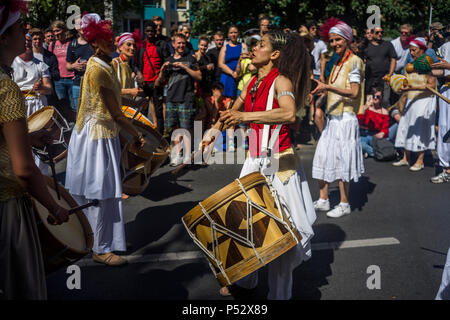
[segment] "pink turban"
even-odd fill
[[[327,20],[324,23],[321,29],[321,34],[323,38],[326,42],[329,42],[329,34],[332,33],[338,34],[350,42],[353,40],[353,31],[351,27],[349,25],[342,21],[336,18],[332,17]]]
[[[414,46],[424,50],[427,50],[428,47],[427,47],[425,39],[422,37],[417,37],[410,41],[409,44],[410,46]]]
[[[126,32],[121,34],[118,39],[118,43],[117,46],[119,47],[126,41],[131,40],[135,41],[132,33]]]

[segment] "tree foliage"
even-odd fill
[[[191,0],[190,15],[194,34],[207,33],[212,33],[217,30],[225,31],[230,24],[236,24],[240,26],[242,31],[251,28],[257,27],[258,16],[263,13],[277,23],[280,28],[288,27],[292,29],[296,29],[308,20],[314,20],[322,22],[333,15],[345,21],[357,30],[361,35],[367,24],[367,20],[371,14],[366,12],[369,5],[376,5],[380,8],[381,18],[381,24],[385,31],[386,36],[397,37],[400,25],[406,23],[412,24],[415,32],[428,29],[430,1],[433,5],[433,21],[439,21],[446,24],[450,15],[450,8],[447,1],[435,0],[372,0],[368,1],[360,0],[339,1],[335,0],[320,1],[316,0],[268,0],[248,1],[226,0]]]
[[[27,19],[34,27],[47,28],[53,21],[58,20],[66,21],[73,13],[67,13],[67,8],[72,5],[77,5],[80,9],[81,13],[86,12],[94,12],[99,14],[104,19],[105,6],[103,1],[81,0],[32,0],[29,7],[29,15]],[[141,4],[141,0],[111,0],[108,2],[112,2],[114,9],[114,20],[116,21],[123,12],[135,10],[139,10]]]

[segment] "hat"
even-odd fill
[[[430,25],[430,29],[434,29],[439,30],[443,29],[445,27],[441,24],[443,23],[437,22],[435,22]]]

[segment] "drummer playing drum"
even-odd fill
[[[110,64],[111,60],[110,55],[114,52],[113,35],[110,21],[103,20],[96,14],[87,14],[82,17],[81,25],[84,35],[95,51],[95,55],[89,59],[81,85],[81,95],[79,109],[76,122],[69,145],[66,174],[66,187],[77,202],[81,205],[88,203],[90,199],[99,199],[99,206],[84,210],[94,233],[93,260],[97,262],[112,266],[118,266],[127,263],[125,259],[113,253],[113,251],[126,251],[125,233],[122,209],[122,185],[120,165],[120,155],[119,126],[134,137],[135,143],[141,147],[146,143],[142,135],[123,114],[120,107],[123,100],[121,96],[120,84]],[[131,102],[134,107],[139,108],[139,104]]]
[[[310,58],[301,37],[296,34],[284,34],[279,31],[271,31],[263,36],[251,53],[252,64],[258,68],[258,73],[246,85],[230,110],[222,112],[221,117],[213,129],[220,129],[220,122],[224,123],[223,129],[236,126],[245,123],[249,123],[251,128],[249,155],[245,161],[241,172],[240,177],[259,171],[269,177],[278,194],[284,198],[290,209],[290,214],[295,227],[301,232],[302,240],[299,244],[268,265],[269,299],[279,299],[286,300],[292,297],[293,271],[301,262],[310,258],[311,254],[310,241],[314,233],[312,227],[316,217],[311,196],[304,172],[293,150],[288,131],[288,125],[295,122],[296,105],[302,106],[308,89]],[[268,145],[269,149],[274,150],[279,158],[279,169],[274,172],[266,171],[271,168],[270,152],[263,152],[262,145],[266,145],[273,135],[274,145]],[[249,289],[256,287],[259,275],[255,272],[236,282],[237,287]],[[270,104],[268,98],[273,83],[274,85],[273,105],[271,110],[266,110]],[[223,287],[220,291],[220,295],[229,295],[233,288]],[[269,134],[265,142],[256,138],[263,136],[265,124]],[[211,133],[203,139],[202,144],[207,145],[211,140]]]

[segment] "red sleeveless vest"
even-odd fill
[[[278,69],[273,68],[266,76],[255,93],[250,94],[251,89],[256,81],[256,76],[251,79],[247,91],[246,99],[244,104],[245,108],[245,112],[250,112],[265,111],[270,89],[274,80],[279,74]],[[252,123],[250,124],[251,134],[249,138],[249,149],[251,157],[256,157],[260,155],[261,143],[264,125]],[[289,126],[286,124],[282,126],[279,134],[278,143],[278,150],[274,147],[273,149],[278,152],[283,151],[291,147],[291,143],[289,135]],[[278,109],[279,105],[275,95],[272,109]],[[270,126],[269,141],[273,130],[277,127],[275,125]]]

